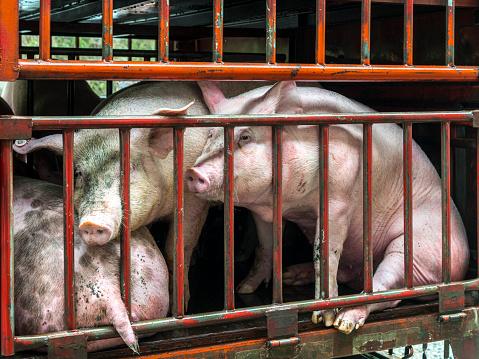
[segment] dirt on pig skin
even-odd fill
[[[14,259],[15,301],[15,335],[43,334],[65,330],[63,319],[64,314],[63,225],[63,187],[41,181],[14,176],[14,235],[15,255]],[[88,351],[98,350],[126,343],[134,352],[138,352],[137,335],[133,332],[126,308],[121,298],[120,287],[120,242],[118,238],[103,246],[89,246],[80,238],[75,222],[74,241],[75,293],[76,329],[109,325],[113,324],[121,338],[105,339],[86,343]],[[166,317],[169,305],[168,286],[168,271],[162,255],[146,227],[142,227],[131,233],[131,272],[132,322]]]

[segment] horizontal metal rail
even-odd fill
[[[150,62],[128,62],[114,61],[110,62],[96,61],[91,62],[54,60],[47,61],[20,59],[18,63],[19,79],[78,79],[101,80],[144,80],[148,79],[181,80],[261,80],[277,81],[284,80],[309,81],[409,81],[477,81],[479,76],[479,68],[474,66],[415,66],[393,65],[331,65],[297,64],[234,63],[196,62],[170,62],[166,63]]]
[[[332,309],[342,307],[368,304],[389,301],[402,300],[434,295],[438,295],[439,285],[428,285],[407,289],[397,289],[367,294],[357,294],[332,298],[323,300],[309,300],[298,302],[291,302],[286,304],[251,307],[229,311],[223,311],[192,315],[176,318],[172,317],[161,319],[132,323],[132,328],[137,334],[141,334],[208,325],[265,317],[268,311],[292,308],[297,308],[300,313],[310,312],[317,310]],[[34,336],[15,336],[14,341],[16,351],[46,346],[49,335],[36,335]],[[99,328],[77,329],[75,333],[81,333],[87,336],[88,340],[106,339],[119,336],[113,327],[97,327]],[[463,282],[467,291],[474,290],[479,290],[479,278]]]
[[[400,113],[378,112],[346,114],[319,114],[297,115],[243,115],[225,116],[219,115],[172,117],[150,116],[76,116],[67,118],[58,116],[52,117],[0,116],[0,139],[19,139],[28,138],[28,132],[32,130],[54,130],[84,128],[85,129],[121,127],[139,128],[144,127],[170,127],[179,126],[186,127],[191,126],[212,127],[255,125],[328,125],[351,124],[382,123],[414,123],[451,122],[451,124],[468,125],[473,125],[473,121],[476,111],[453,111],[449,112],[422,112]]]

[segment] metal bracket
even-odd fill
[[[473,120],[473,126],[474,128],[478,128],[479,126],[479,111],[477,110],[473,111],[472,110]]]
[[[72,333],[64,332],[60,334],[56,334],[48,337],[48,358],[85,359],[87,358],[87,339],[85,334],[79,333]]]
[[[295,307],[286,309],[269,311],[267,314],[268,341],[266,345],[265,358],[284,357],[292,358],[297,356],[300,348],[299,346],[300,340],[298,336],[298,309]]]
[[[20,117],[12,116],[0,116],[0,140],[10,140],[25,139],[23,140],[31,139],[32,133],[33,122],[31,118]]]
[[[464,319],[466,315],[462,312],[465,307],[465,295],[464,284],[459,283],[457,284],[451,284],[443,285],[439,286],[439,318],[440,322],[444,323],[451,322],[460,321]]]

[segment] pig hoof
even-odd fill
[[[137,340],[135,336],[135,340],[134,343],[130,344],[127,344],[130,349],[136,354],[139,354],[139,345]]]
[[[256,289],[256,288],[248,284],[240,284],[237,289],[237,292],[241,294],[248,294],[253,293]]]
[[[322,322],[323,318],[320,312],[316,311],[314,312],[313,313],[312,318],[312,322],[315,324],[320,324],[318,323]]]
[[[354,328],[354,327],[353,323],[348,321],[342,320],[336,320],[334,324],[335,327],[341,332],[347,334],[351,333]]]
[[[20,147],[22,147],[27,144],[28,141],[26,140],[16,140],[15,142],[15,146]]]

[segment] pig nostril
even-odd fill
[[[200,178],[198,179],[199,183],[203,184],[206,182],[202,179]]]
[[[104,233],[104,230],[97,230],[97,233],[102,234]]]

